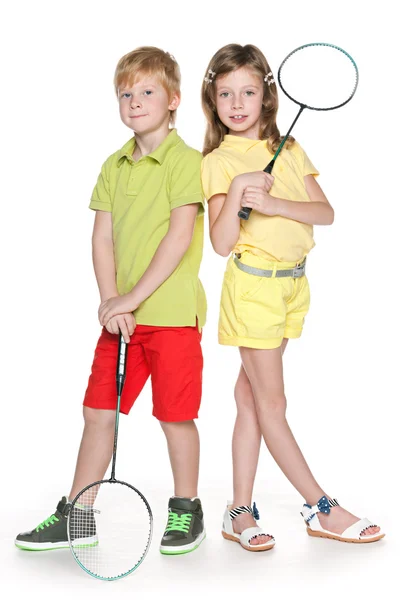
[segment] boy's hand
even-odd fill
[[[256,172],[245,173],[238,175],[234,178],[235,185],[239,185],[244,192],[248,186],[254,187],[258,187],[268,192],[269,192],[274,182],[274,177],[270,174],[266,173],[263,171],[254,171]]]
[[[107,300],[101,303],[98,312],[99,321],[101,325],[105,326],[110,320],[112,318],[118,315],[123,315],[127,313],[132,313],[138,306],[134,299],[132,292],[124,295],[110,298]]]
[[[266,191],[258,187],[248,186],[245,190],[242,197],[241,204],[242,207],[248,207],[268,216],[274,216],[278,215],[279,199],[272,196]]]
[[[136,322],[133,313],[125,313],[127,314],[119,315],[115,316],[110,319],[105,326],[105,327],[109,333],[119,335],[120,331],[121,332],[126,343],[129,343],[130,339],[136,327]]]

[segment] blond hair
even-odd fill
[[[119,61],[117,65],[114,77],[114,85],[117,96],[120,88],[133,85],[138,76],[156,76],[159,80],[161,84],[170,96],[175,93],[180,96],[180,92],[181,76],[179,67],[176,61],[172,55],[156,47],[148,46],[142,46],[130,52],[122,57]],[[176,109],[170,112],[170,123],[174,124],[176,116]]]
[[[201,96],[203,109],[207,122],[203,151],[204,157],[220,145],[229,130],[221,121],[216,110],[215,83],[218,78],[243,67],[250,69],[263,80],[263,98],[260,121],[259,139],[265,139],[270,152],[274,154],[283,138],[276,124],[276,118],[278,107],[278,99],[276,83],[269,85],[264,79],[271,69],[264,55],[256,46],[250,45],[229,44],[218,50],[211,60],[206,71],[206,77],[202,85]],[[287,142],[289,147],[295,139],[290,136]],[[210,82],[210,71],[212,73]]]

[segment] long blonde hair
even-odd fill
[[[243,67],[249,68],[262,78],[264,92],[261,113],[259,138],[267,141],[268,150],[274,154],[283,138],[276,124],[276,118],[278,107],[278,101],[277,88],[275,82],[270,85],[263,79],[271,70],[264,55],[256,46],[250,45],[229,44],[218,50],[211,60],[207,68],[205,76],[209,81],[203,80],[201,93],[202,105],[207,122],[203,151],[204,157],[220,145],[229,130],[221,121],[216,110],[215,83],[218,78]],[[295,139],[290,136],[287,142],[289,147]],[[210,70],[213,74],[210,78]]]

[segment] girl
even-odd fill
[[[202,104],[207,121],[202,168],[203,189],[209,202],[209,226],[213,248],[221,256],[230,256],[223,281],[219,325],[219,343],[239,347],[242,364],[235,388],[237,415],[233,436],[233,472],[234,500],[226,507],[222,533],[225,538],[239,542],[246,550],[257,551],[273,548],[274,537],[255,525],[258,515],[255,505],[251,509],[251,500],[262,435],[271,454],[288,479],[305,499],[302,514],[310,535],[360,543],[377,541],[384,536],[378,527],[366,519],[359,519],[339,506],[338,502],[327,495],[314,478],[285,419],[286,403],[283,378],[282,357],[289,339],[300,337],[309,305],[309,287],[305,272],[306,257],[313,246],[313,225],[331,225],[334,219],[334,211],[315,179],[317,171],[299,144],[291,137],[276,160],[273,176],[262,171],[270,161],[282,138],[276,124],[278,102],[276,86],[267,60],[256,46],[231,44],[219,50],[210,61],[202,88]],[[237,215],[242,206],[254,209],[248,221],[241,221]]]

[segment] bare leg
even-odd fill
[[[115,411],[109,410],[94,409],[84,406],[83,409],[85,424],[77,460],[76,468],[72,488],[69,495],[71,500],[77,495],[79,491],[89,484],[103,479],[112,455],[115,425]]]
[[[198,492],[199,462],[200,445],[198,431],[196,426],[193,420],[181,422],[159,422],[162,428],[166,437],[171,465],[174,481],[174,495],[189,498],[196,497]]]
[[[247,348],[240,348],[241,355],[243,364],[252,387],[260,427],[266,444],[271,454],[283,472],[289,480],[309,504],[315,504],[325,493],[315,480],[288,425],[286,418],[286,400],[284,392],[282,357],[280,348],[269,350],[262,350]],[[337,533],[342,533],[345,529],[358,520],[355,516],[340,507],[334,507],[329,515],[317,514],[323,527]],[[366,530],[364,535],[379,533],[379,528],[372,527]]]
[[[258,463],[261,440],[261,434],[251,386],[243,367],[241,366],[238,379],[235,387],[234,394],[237,407],[237,415],[234,428],[232,442],[234,506],[249,505],[251,502],[255,477]]]
[[[233,506],[251,505],[254,482],[258,463],[261,440],[261,432],[258,422],[258,418],[252,388],[243,366],[241,367],[235,389],[235,398],[237,406],[237,415],[233,434],[232,445],[233,469],[233,483],[234,493]],[[233,528],[236,533],[240,533],[245,529],[256,525],[252,515],[244,513],[234,518]],[[254,545],[266,543],[271,537],[267,536],[258,536],[250,542]],[[285,338],[282,343],[281,348],[282,356],[289,340]]]

